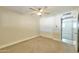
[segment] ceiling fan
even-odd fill
[[[45,15],[50,13],[47,11],[47,8],[49,7],[40,7],[36,8],[28,8],[34,11],[32,12],[31,13],[31,14],[35,14],[40,16]]]

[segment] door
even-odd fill
[[[62,22],[62,41],[66,43],[73,44],[73,19],[63,19]]]

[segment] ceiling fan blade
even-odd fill
[[[29,12],[29,14],[36,14],[38,12],[36,11],[32,11],[34,12]]]
[[[28,8],[34,11],[38,11],[38,9],[30,8]]]
[[[47,11],[47,6],[46,6],[42,8],[41,9],[43,13]]]

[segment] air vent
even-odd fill
[[[67,12],[63,14],[62,19],[63,21],[63,19],[67,19],[74,18],[73,14],[71,13],[73,12]]]
[[[73,17],[75,16],[70,16],[68,17],[63,17],[62,20],[65,19],[75,18]]]
[[[68,13],[63,14],[63,16],[70,15],[71,15],[71,12],[66,12]]]

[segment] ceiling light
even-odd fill
[[[42,13],[38,12],[37,15],[42,15]]]
[[[43,12],[43,9],[41,9],[40,12]]]

